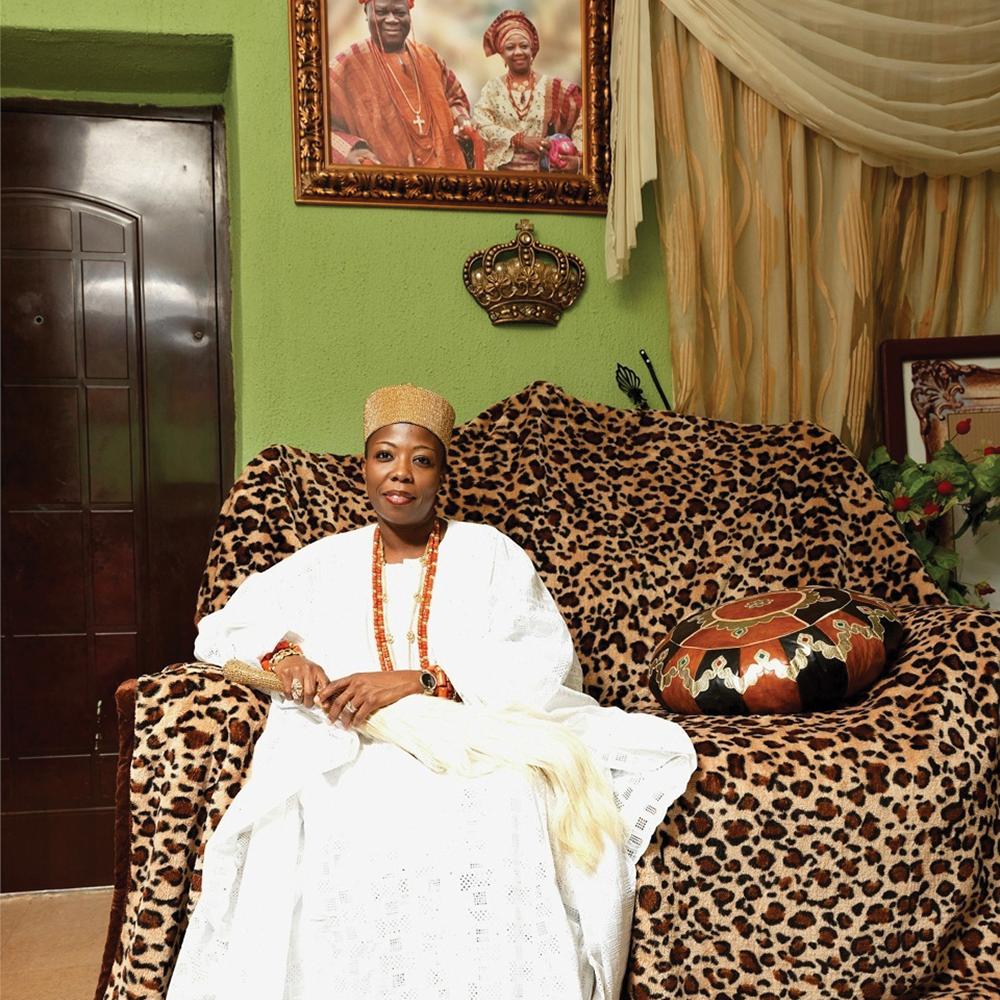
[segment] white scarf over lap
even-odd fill
[[[441,543],[428,630],[430,660],[444,668],[465,704],[444,706],[415,695],[421,715],[448,713],[457,734],[469,719],[501,719],[507,710],[527,708],[575,733],[612,787],[624,829],[618,843],[608,844],[594,872],[569,863],[553,832],[558,805],[546,783],[521,768],[485,768],[485,774],[436,773],[396,746],[374,743],[296,706],[275,701],[255,753],[252,773],[207,846],[201,899],[193,915],[170,987],[169,1000],[322,1000],[328,997],[457,1000],[612,1000],[618,995],[627,957],[635,884],[634,868],[671,802],[682,793],[695,766],[695,753],[684,731],[670,721],[603,708],[580,691],[580,673],[566,624],[523,550],[491,527],[451,521]],[[379,669],[372,619],[370,577],[373,526],[319,540],[244,583],[223,609],[202,620],[195,650],[198,659],[220,665],[232,657],[253,662],[290,632],[301,639],[305,654],[332,677]],[[416,562],[386,568],[391,632],[404,636],[419,572]],[[405,660],[405,641],[396,640],[394,656]],[[433,738],[427,741],[436,753],[449,744]]]

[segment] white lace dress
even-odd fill
[[[580,677],[566,625],[523,551],[495,529],[452,521],[442,541],[429,625],[430,658],[444,667],[465,702],[497,707],[519,704],[544,709],[574,730],[609,773],[627,831],[622,843],[609,847],[595,873],[586,876],[552,849],[546,825],[547,791],[521,773],[507,770],[472,779],[434,773],[395,746],[370,742],[293,704],[275,701],[255,752],[252,774],[207,844],[201,897],[191,919],[168,991],[168,1000],[608,1000],[618,997],[627,956],[634,896],[635,866],[670,803],[683,792],[696,762],[691,742],[679,727],[665,720],[607,709],[562,682]],[[319,541],[243,584],[224,609],[202,620],[196,647],[197,658],[219,664],[232,655],[253,661],[289,631],[301,637],[305,652],[332,676],[378,668],[371,615],[370,566],[372,527]],[[387,569],[388,614],[391,634],[406,637],[420,565],[410,561]],[[405,638],[398,659],[406,666]]]
[[[517,133],[537,137],[547,137],[550,128],[557,132],[566,129],[579,151],[583,150],[583,120],[578,107],[565,96],[567,88],[578,89],[574,86],[541,74],[530,91],[521,85],[514,91],[521,106],[519,115],[512,102],[505,77],[494,78],[486,82],[473,111],[473,118],[484,140],[484,166],[486,170],[539,171],[539,155],[514,150],[514,137]]]

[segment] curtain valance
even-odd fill
[[[971,176],[1000,166],[1000,0],[691,0],[649,0],[673,14],[716,60],[772,105],[873,166],[887,166],[903,177],[917,174]],[[648,34],[637,31],[636,5],[647,0],[628,0],[617,5],[615,19],[616,47],[612,59],[614,177],[606,242],[608,277],[620,277],[626,269],[636,221],[637,190],[652,174],[627,161],[631,137],[647,125],[653,87],[649,74]]]
[[[875,166],[890,166],[901,176],[958,174],[968,176],[1000,166],[1000,3],[993,0],[728,0],[660,0],[725,67],[770,103]]]

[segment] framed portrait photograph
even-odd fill
[[[515,7],[487,0],[290,0],[295,196],[297,202],[523,210],[605,214],[610,181],[609,82],[611,0],[521,0]]]

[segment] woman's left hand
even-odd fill
[[[374,712],[412,694],[422,694],[423,688],[420,682],[420,670],[354,673],[334,680],[317,692],[315,699],[326,713],[331,722],[341,719],[346,729],[363,724]]]

